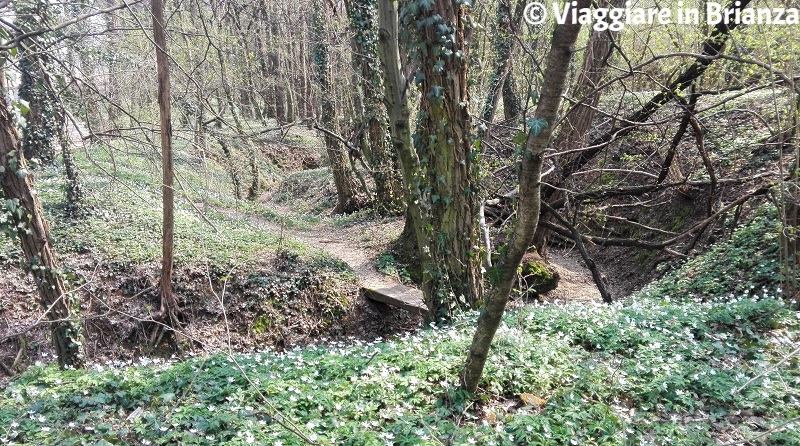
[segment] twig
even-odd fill
[[[796,421],[800,420],[800,417],[796,417],[791,419],[790,419],[779,425],[764,432],[763,432],[756,436],[748,439],[744,439],[722,444],[721,446],[731,446],[749,443],[759,439],[777,431],[781,430],[788,425]]]

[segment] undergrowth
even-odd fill
[[[113,159],[102,149],[96,148],[89,152],[91,159],[80,153],[75,159],[81,169],[84,188],[90,192],[86,201],[88,213],[80,219],[66,220],[59,217],[63,203],[62,179],[58,171],[44,170],[37,180],[37,190],[53,224],[52,236],[60,253],[80,253],[89,252],[103,256],[108,262],[141,264],[161,258],[161,200],[158,174],[146,157],[129,156]],[[318,262],[322,265],[336,265],[336,261],[323,253],[273,231],[264,230],[230,213],[242,208],[263,210],[258,205],[230,200],[225,181],[225,172],[209,161],[209,176],[216,179],[205,184],[192,159],[178,156],[176,160],[176,168],[186,180],[187,190],[185,195],[178,189],[175,211],[175,255],[177,264],[210,264],[222,267],[251,263],[267,254],[288,250]],[[208,187],[205,193],[198,189]]]
[[[796,360],[749,383],[792,349],[798,340],[796,314],[786,310],[780,300],[747,298],[696,303],[671,303],[642,298],[627,306],[547,305],[509,313],[502,324],[482,385],[481,403],[473,404],[457,387],[457,374],[474,327],[472,314],[448,328],[435,327],[387,342],[332,343],[288,352],[199,357],[183,362],[97,365],[90,371],[59,371],[53,367],[37,367],[19,377],[0,395],[0,439],[7,444],[303,444],[299,437],[276,421],[289,421],[304,435],[321,444],[397,445],[432,444],[538,445],[711,444],[723,433],[749,436],[774,427],[800,414],[797,390],[800,378]],[[798,444],[800,437],[790,425],[764,437],[767,444]]]
[[[707,445],[753,438],[752,444],[786,445],[800,444],[797,419],[800,414],[800,371],[794,349],[800,339],[798,313],[787,308],[759,275],[776,274],[765,243],[750,243],[772,233],[768,211],[738,230],[731,239],[647,290],[615,305],[553,304],[527,307],[505,315],[475,401],[457,387],[458,374],[474,330],[475,313],[464,315],[448,327],[429,326],[426,330],[385,341],[331,341],[294,351],[204,356],[180,362],[96,364],[90,371],[60,371],[51,366],[35,367],[14,380],[0,396],[0,440],[9,444],[305,444],[299,434],[319,444],[372,445],[519,445],[614,445],[645,444]],[[750,292],[751,284],[736,293],[722,292],[733,283],[700,279],[713,272],[728,275],[723,263],[712,263],[723,251],[743,259],[735,267],[752,272],[760,293]],[[687,290],[705,289],[702,300],[689,298]],[[679,281],[692,270],[694,280]]]
[[[373,342],[324,340],[318,345],[282,352],[204,355],[180,362],[149,360],[93,365],[91,369],[61,371],[52,366],[39,365],[18,376],[0,393],[0,442],[7,444],[231,444],[301,445],[304,437],[318,444],[371,445],[634,445],[645,444],[712,445],[736,440],[768,445],[800,445],[800,370],[795,350],[800,339],[798,314],[778,298],[780,277],[775,249],[774,213],[765,210],[731,237],[626,301],[612,305],[552,304],[528,307],[505,314],[475,400],[458,388],[458,374],[473,333],[476,314],[466,314],[447,327],[431,326],[417,333]],[[107,184],[108,202],[119,206],[102,217],[106,223],[138,218],[111,186]],[[274,250],[275,239],[236,232],[236,221],[229,222],[225,233],[243,244],[226,250],[248,252],[261,237]],[[306,286],[305,282],[283,284],[247,277],[263,288],[257,295],[279,300],[286,286]],[[153,255],[148,241],[135,232],[123,238],[147,245],[126,247],[143,258]],[[73,233],[98,246],[114,245],[125,240],[101,241],[87,235],[96,229],[85,227]],[[197,259],[212,255],[217,248],[197,248]],[[192,210],[184,209],[181,219],[192,219]]]

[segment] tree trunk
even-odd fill
[[[540,194],[541,176],[544,153],[549,144],[564,90],[569,66],[580,29],[580,24],[572,24],[568,22],[555,28],[539,102],[527,140],[525,151],[521,164],[519,191],[519,202],[512,236],[496,270],[494,284],[487,303],[478,320],[478,325],[460,378],[462,386],[468,391],[474,393],[481,377],[493,338],[500,323],[521,261],[528,248],[537,226],[541,208]],[[578,0],[576,8],[586,8],[590,6],[590,0]]]
[[[315,78],[319,89],[321,106],[321,120],[323,127],[333,132],[337,131],[335,96],[332,86],[330,75],[329,58],[322,7],[319,1],[315,1],[313,18],[314,34],[313,38],[314,46]],[[340,143],[336,138],[326,134],[324,138],[337,191],[337,204],[333,212],[337,214],[355,212],[362,204],[357,196],[358,187],[353,174],[348,164],[347,156]]]
[[[354,69],[360,73],[364,104],[363,124],[366,129],[368,148],[364,153],[368,158],[375,183],[377,203],[383,210],[395,214],[401,210],[402,192],[399,175],[394,166],[394,161],[386,138],[387,119],[379,92],[383,89],[382,81],[377,61],[378,57],[376,19],[376,3],[365,0],[350,0],[345,3],[353,32],[351,42],[354,52]]]
[[[520,101],[516,95],[511,63],[516,40],[514,36],[521,20],[522,11],[517,11],[516,16],[512,16],[510,0],[501,0],[497,2],[496,24],[492,38],[492,44],[497,58],[494,71],[490,78],[490,84],[481,117],[485,121],[490,124],[494,119],[498,101],[502,95],[504,108],[504,116],[506,120],[516,119],[521,112]]]
[[[423,205],[429,208],[431,231],[431,254],[434,265],[431,282],[424,287],[426,303],[433,318],[449,318],[455,308],[470,309],[477,304],[482,295],[481,246],[477,222],[478,216],[477,152],[472,142],[471,119],[468,108],[470,102],[467,79],[467,58],[465,32],[466,5],[450,0],[436,0],[430,9],[423,8],[405,18],[416,51],[412,54],[419,67],[419,86],[422,96],[419,111],[419,119],[414,141],[426,179]]]
[[[66,116],[66,111],[62,110],[59,114],[58,119],[58,123],[60,127],[59,137],[67,184],[66,190],[67,206],[67,214],[74,217],[80,214],[82,205],[83,195],[83,190],[71,150],[71,143]]]
[[[590,37],[590,41],[583,60],[583,66],[572,95],[578,102],[567,114],[563,124],[557,135],[553,145],[557,152],[576,150],[585,145],[601,95],[601,91],[594,91],[601,83],[605,73],[608,59],[611,54],[611,42],[619,32],[592,30]],[[546,257],[549,231],[539,227],[532,243],[542,257]],[[565,194],[563,190],[555,190],[548,201],[552,202],[564,198]],[[611,0],[610,4],[603,6],[617,8],[624,5],[624,0]],[[546,213],[541,217],[550,222],[554,222],[554,217]]]
[[[179,308],[171,287],[174,251],[174,176],[172,142],[172,129],[170,111],[170,83],[163,8],[163,0],[151,0],[153,19],[153,30],[156,55],[158,82],[158,100],[160,112],[162,159],[162,175],[163,179],[162,190],[163,226],[162,255],[162,265],[160,283],[160,307],[159,318],[167,325],[174,328],[179,327]]]
[[[423,203],[421,189],[423,179],[420,168],[420,161],[412,145],[410,121],[410,113],[407,95],[407,81],[404,76],[401,64],[399,45],[398,14],[397,5],[394,0],[378,0],[379,24],[379,53],[384,75],[385,102],[389,119],[392,148],[397,155],[402,176],[407,210],[405,235],[410,224],[417,247],[423,285],[423,293],[429,293],[433,268],[430,246],[430,235],[426,223],[427,217],[421,203]]]
[[[38,163],[51,165],[55,163],[55,152],[54,141],[59,131],[57,120],[57,101],[54,92],[47,87],[46,70],[48,63],[48,54],[41,48],[49,43],[43,35],[23,40],[19,45],[18,66],[21,76],[21,80],[18,90],[19,98],[27,103],[28,111],[24,116],[26,123],[23,131],[22,150],[26,159],[30,161],[35,159]],[[17,18],[16,23],[21,34],[43,27],[49,21],[48,2],[13,2],[13,8]]]
[[[282,67],[282,63],[278,55],[279,47],[277,43],[279,32],[277,22],[277,18],[273,17],[270,24],[271,47],[269,51],[270,64],[273,68],[272,77],[275,83],[275,93],[274,97],[275,103],[275,118],[279,124],[287,122],[287,117],[286,104],[287,100],[286,85],[282,75],[283,71]]]
[[[41,205],[33,190],[32,177],[26,170],[27,166],[21,151],[20,142],[5,99],[0,102],[0,177],[5,210],[8,214],[8,222],[0,225],[12,235],[19,238],[25,258],[27,268],[34,278],[46,318],[51,322],[51,335],[60,367],[81,367],[83,363],[83,351],[80,335],[80,324],[72,320],[72,310],[75,305],[74,296],[70,293],[58,268],[55,251],[49,237],[49,226],[44,218]],[[7,91],[4,70],[0,68],[0,90]]]

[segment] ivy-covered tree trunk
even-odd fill
[[[387,143],[387,119],[382,102],[381,92],[383,88],[381,76],[378,67],[378,36],[376,24],[377,4],[370,0],[349,0],[345,2],[347,8],[353,35],[352,39],[356,65],[354,69],[360,72],[361,78],[360,84],[363,93],[364,107],[363,124],[367,134],[368,149],[363,152],[368,159],[375,183],[376,197],[379,206],[390,212],[401,211],[402,187],[392,154]]]
[[[69,133],[65,110],[61,110],[58,116],[58,123],[60,128],[59,139],[67,184],[66,185],[67,210],[69,215],[74,217],[79,215],[81,211],[83,196],[83,187],[79,177],[79,173],[72,154],[72,145]]]
[[[33,190],[32,177],[27,171],[25,159],[21,152],[20,142],[10,114],[9,105],[4,98],[0,103],[0,179],[2,186],[0,197],[3,201],[0,211],[0,227],[9,231],[12,236],[19,239],[25,259],[25,266],[34,278],[45,316],[51,323],[51,335],[60,367],[79,367],[83,365],[83,352],[80,335],[80,324],[73,320],[74,297],[69,291],[59,270],[55,252],[49,237],[49,227],[44,217],[41,205]],[[7,91],[4,71],[0,68],[0,90]]]
[[[469,392],[475,393],[484,368],[492,341],[501,321],[522,257],[527,251],[537,226],[541,207],[541,176],[545,150],[549,145],[564,90],[569,66],[581,25],[567,22],[556,27],[553,36],[540,98],[534,117],[529,121],[530,128],[522,161],[519,183],[519,202],[511,238],[493,274],[493,286],[487,302],[478,320],[478,325],[460,378],[462,386]],[[577,0],[577,9],[590,7],[590,0]]]
[[[337,128],[335,102],[335,98],[330,75],[329,58],[323,10],[319,1],[315,1],[313,5],[313,51],[315,70],[315,80],[319,89],[319,95],[321,111],[320,116],[323,127],[331,131],[335,132]],[[358,197],[358,186],[349,165],[347,156],[339,140],[326,133],[324,138],[337,192],[337,204],[333,213],[350,213],[358,209],[362,204]]]
[[[396,154],[402,175],[406,205],[406,224],[401,237],[402,242],[414,239],[411,243],[418,248],[414,251],[418,254],[423,284],[431,284],[434,269],[430,246],[430,226],[426,223],[429,219],[427,208],[423,208],[422,190],[424,179],[419,158],[412,144],[410,117],[410,110],[407,96],[408,82],[403,73],[401,62],[399,42],[398,8],[395,0],[378,0],[379,26],[379,52],[384,79],[384,99],[389,120],[392,148]],[[423,286],[423,293],[430,293],[430,286]]]
[[[410,56],[418,65],[416,80],[422,93],[417,130],[413,137],[425,177],[423,203],[430,216],[430,250],[434,267],[430,281],[422,286],[426,302],[432,318],[449,317],[455,308],[473,308],[482,296],[481,252],[477,222],[478,218],[477,152],[473,143],[467,78],[466,3],[455,0],[425,1],[409,2],[401,15],[402,29],[409,33]]]
[[[38,39],[22,41],[20,46],[18,67],[21,74],[21,80],[18,92],[19,98],[27,104],[28,111],[25,115],[26,124],[23,133],[22,150],[26,159],[35,160],[42,164],[55,164],[55,149],[54,142],[59,133],[57,101],[52,90],[48,88],[45,69],[48,55],[38,49]],[[45,26],[48,16],[48,2],[40,0],[25,2],[14,2],[14,11],[18,18],[17,23],[22,33],[40,29]]]

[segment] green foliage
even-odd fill
[[[716,435],[736,429],[753,435],[750,417],[757,417],[764,431],[796,416],[800,408],[796,394],[800,381],[796,362],[770,372],[746,385],[792,349],[798,338],[798,318],[776,299],[671,303],[639,297],[626,306],[546,305],[509,313],[500,328],[482,386],[488,391],[482,405],[472,406],[456,387],[459,368],[472,334],[473,314],[449,328],[436,327],[389,342],[337,343],[281,353],[263,353],[195,358],[181,363],[119,363],[78,372],[37,366],[14,380],[0,396],[0,440],[44,444],[128,443],[237,444],[303,444],[299,439],[275,422],[276,411],[292,420],[304,434],[324,444],[450,444],[613,445],[648,443],[711,444]],[[770,444],[792,444],[800,440],[792,425],[768,435]],[[538,397],[543,403],[538,407],[520,400],[522,393]],[[783,335],[774,337],[776,326]]]
[[[652,295],[660,286],[615,305],[560,304],[531,307],[507,314],[500,327],[482,383],[481,403],[473,406],[456,385],[464,353],[471,339],[475,314],[464,315],[447,329],[432,324],[427,330],[386,342],[338,342],[280,353],[264,352],[240,355],[199,357],[180,363],[142,362],[97,365],[90,371],[60,371],[53,367],[34,367],[11,382],[0,395],[0,442],[45,444],[167,443],[196,444],[303,444],[299,438],[274,421],[279,414],[291,420],[303,434],[323,444],[432,444],[541,445],[713,444],[723,434],[737,433],[747,438],[777,427],[763,439],[768,444],[798,444],[797,425],[780,426],[800,413],[798,362],[793,358],[773,370],[773,365],[790,354],[800,339],[800,318],[772,296],[730,298],[727,292],[708,296],[704,302]],[[297,274],[270,282],[256,276],[244,279],[263,288],[249,300],[265,302],[314,284],[313,276]],[[743,228],[725,245],[727,250],[753,249],[752,239],[762,237],[771,220],[768,211]],[[304,269],[294,255],[280,255],[278,270]],[[268,330],[272,321],[267,315],[254,321],[253,330]],[[689,262],[682,271],[694,271],[697,266]],[[381,256],[385,265],[391,264],[388,256]]]
[[[547,123],[546,119],[542,118],[534,119],[536,118],[530,118],[525,122],[531,132],[531,136],[534,138],[538,137],[541,132],[548,127],[548,123]]]
[[[779,260],[779,224],[775,209],[771,206],[758,209],[753,219],[735,230],[729,240],[715,244],[702,254],[688,261],[677,270],[669,273],[662,279],[651,284],[643,290],[644,294],[665,298],[682,299],[708,298],[729,295],[733,296],[748,295],[779,289],[783,278]]]
[[[385,275],[397,278],[404,283],[412,283],[411,276],[405,266],[399,264],[391,250],[387,250],[382,252],[375,264],[377,270]]]

